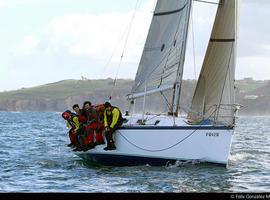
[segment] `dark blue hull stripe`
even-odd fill
[[[170,159],[154,158],[148,157],[132,156],[122,155],[104,154],[86,153],[82,153],[80,154],[76,154],[80,157],[87,160],[88,161],[96,163],[107,166],[132,166],[145,165],[149,164],[151,166],[165,166],[170,163],[171,164],[175,164],[176,160],[174,159]],[[216,163],[214,164],[224,165],[226,164],[223,164]]]
[[[147,126],[123,126],[118,128],[122,130],[127,130],[131,129],[132,130],[143,129],[147,130],[152,129],[156,130],[158,129],[162,130],[166,129],[169,130],[173,129],[180,130],[233,130],[233,128],[232,127],[222,126],[168,126],[149,126],[145,125]]]
[[[79,156],[89,161],[97,163],[108,166],[131,166],[144,165],[148,164],[152,166],[164,166],[168,163],[166,162],[173,162],[173,164],[176,160],[167,159],[155,158],[146,157],[132,156],[121,155],[103,154],[96,154],[92,153],[86,154],[88,153],[81,153],[83,154],[79,154]]]

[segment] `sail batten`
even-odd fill
[[[176,10],[168,11],[164,12],[154,13],[154,16],[168,15],[177,13],[183,10],[187,5],[188,4],[185,5],[181,8]]]
[[[230,39],[218,38],[212,38],[211,37],[210,42],[233,42],[236,40],[234,38]]]

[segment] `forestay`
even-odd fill
[[[186,40],[191,2],[191,0],[158,0],[156,6],[142,55],[130,97],[134,98],[142,96],[145,94],[151,94],[162,91],[168,90],[172,90],[177,80],[177,76],[182,75],[185,52]],[[171,97],[173,93],[171,92]]]
[[[218,122],[220,122],[226,125],[233,125],[234,113],[234,81],[236,52],[237,14],[237,0],[220,0],[214,24],[203,65],[192,101],[191,111],[189,114],[189,118],[195,119],[202,118],[210,118]]]

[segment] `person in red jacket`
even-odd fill
[[[98,125],[98,116],[96,111],[92,106],[90,101],[85,101],[83,105],[83,109],[85,113],[86,118],[86,122],[84,124],[86,133],[86,137],[85,138],[84,143],[86,146],[87,147],[83,150],[86,151],[95,147],[94,140],[94,131],[97,129]]]
[[[97,111],[98,117],[97,129],[95,130],[96,134],[95,136],[96,142],[95,140],[95,145],[98,145],[105,144],[103,137],[103,133],[105,129],[104,122],[104,115],[105,105],[103,104],[99,104],[94,106],[95,110]]]
[[[74,104],[72,108],[73,108],[73,109],[77,115],[80,123],[85,123],[86,121],[86,117],[83,111],[83,109],[80,109],[79,105],[78,104]]]
[[[77,142],[76,138],[79,128],[79,121],[77,116],[76,115],[76,114],[70,112],[72,111],[68,110],[62,113],[62,117],[67,121],[67,127],[70,128],[69,132],[70,144],[67,146],[72,147],[73,147],[77,146]]]

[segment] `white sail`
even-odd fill
[[[234,113],[234,81],[236,58],[236,48],[237,20],[236,22],[237,14],[237,0],[220,0],[210,40],[199,78],[193,98],[191,107],[191,111],[189,114],[189,118],[193,119],[204,118],[204,119],[209,118],[227,125],[233,125]]]
[[[188,26],[189,16],[191,4],[191,0],[158,0],[156,6],[151,24],[140,62],[131,94],[133,98],[139,97],[145,94],[151,94],[166,90],[173,90],[175,84],[178,76],[177,72],[182,73],[184,56],[185,54],[186,39]]]

